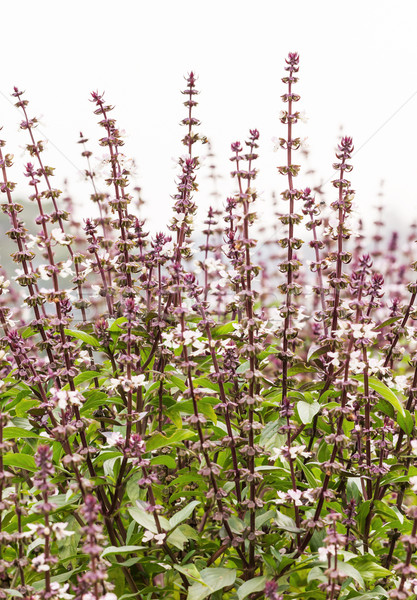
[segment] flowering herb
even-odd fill
[[[213,149],[209,143],[209,175],[213,188],[202,231],[194,232],[198,207],[198,181],[205,173],[197,154],[208,139],[198,131],[196,74],[186,76],[183,145],[170,224],[156,233],[148,232],[139,188],[134,188],[114,107],[97,91],[90,97],[103,134],[98,143],[107,152],[99,169],[84,135],[79,138],[92,207],[78,220],[70,200],[52,185],[53,168],[45,165],[45,144],[36,137],[37,118],[29,116],[27,99],[16,87],[13,92],[22,120],[30,160],[22,167],[36,212],[33,230],[25,227],[25,193],[8,178],[13,159],[4,140],[0,142],[0,186],[15,270],[0,270],[0,598],[98,600],[171,598],[175,600],[283,598],[326,600],[414,599],[417,594],[415,551],[417,544],[417,437],[415,425],[417,387],[415,259],[412,247],[414,223],[402,252],[399,232],[386,236],[380,202],[372,239],[355,215],[351,181],[353,140],[344,135],[337,145],[333,197],[328,200],[317,182],[298,190],[294,182],[305,166],[295,164],[296,152],[303,148],[297,90],[300,57],[291,52],[285,61],[279,137],[275,143],[285,183],[280,198],[271,198],[276,217],[270,224],[257,215],[261,200],[255,186],[260,132],[250,128],[247,141],[231,143],[232,182],[225,196],[216,172]],[[309,155],[304,147],[300,162]]]

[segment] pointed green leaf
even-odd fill
[[[251,594],[251,593],[263,591],[265,587],[266,580],[266,576],[262,576],[260,577],[256,577],[247,581],[239,588],[237,593],[238,595],[238,600],[242,600]]]
[[[64,329],[65,334],[80,340],[85,343],[92,346],[96,347],[100,347],[100,343],[99,342],[96,338],[89,334],[85,332],[77,330]]]
[[[369,386],[391,404],[395,410],[399,412],[402,416],[406,416],[401,402],[395,393],[389,388],[381,381],[375,377],[372,376],[368,378]],[[362,383],[363,383],[364,379],[364,375],[357,375],[352,378]]]
[[[314,417],[320,410],[320,404],[317,402],[309,403],[304,401],[300,401],[296,404],[297,408],[298,414],[302,423],[305,424],[311,423]]]
[[[200,501],[192,501],[186,506],[175,514],[169,519],[170,529],[172,529],[187,519],[191,515],[197,505],[198,506],[200,503]]]
[[[188,593],[187,600],[202,600],[208,596],[219,590],[234,584],[236,577],[236,569],[218,568],[206,568],[201,571],[201,578],[204,583],[196,582],[189,588]]]
[[[35,463],[34,457],[30,455],[20,454],[14,454],[10,453],[3,456],[3,461],[4,465],[9,466],[20,468],[30,471],[34,472],[38,470],[38,468]]]

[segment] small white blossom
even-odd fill
[[[58,390],[55,387],[53,390],[53,397],[57,402],[58,407],[62,410],[66,410],[70,406],[76,406],[81,407],[83,404],[84,398],[81,393],[77,391],[63,390],[64,389]]]
[[[406,391],[409,385],[408,382],[408,377],[404,375],[400,375],[395,377],[395,388],[402,393]]]
[[[142,540],[142,542],[146,542],[150,541],[155,540],[157,545],[162,545],[164,542],[166,538],[166,533],[154,534],[150,531],[149,530],[145,530]]]
[[[51,592],[54,593],[55,596],[61,600],[70,600],[74,597],[72,594],[68,594],[67,591],[69,588],[69,584],[67,583],[61,586],[58,582],[51,582],[50,585]]]
[[[0,276],[0,294],[6,289],[10,286],[10,281],[5,279],[5,277],[4,276]]]
[[[72,277],[74,276],[74,272],[71,268],[72,264],[71,258],[63,263],[62,264],[60,268],[60,276],[64,278],[68,277]]]
[[[124,436],[119,432],[103,432],[104,436],[106,437],[107,445],[113,447],[114,447],[118,445],[124,444],[125,440]]]
[[[50,570],[49,564],[45,563],[45,554],[41,553],[32,560],[32,565],[34,569],[38,572],[46,572]]]
[[[336,369],[337,368],[340,366],[339,354],[336,350],[336,352],[328,352],[328,357],[332,358],[331,359],[329,362],[329,364],[333,365]]]
[[[59,228],[54,228],[51,232],[51,238],[55,240],[58,244],[63,245],[70,245],[72,240],[71,236],[68,235]]]
[[[319,559],[324,562],[327,562],[329,556],[335,556],[336,552],[336,548],[334,544],[329,544],[331,545],[319,547],[318,551]]]
[[[66,537],[70,537],[76,532],[72,531],[68,531],[67,529],[68,523],[62,522],[59,523],[55,523],[52,525],[52,529],[54,532],[57,540],[61,540],[65,538]]]
[[[146,376],[143,374],[139,374],[141,375],[136,375],[131,377],[131,380],[135,388],[136,389],[137,389],[143,385],[146,379]]]

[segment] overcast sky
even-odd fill
[[[360,209],[368,223],[372,220],[380,181],[384,178],[388,220],[394,226],[404,226],[417,216],[416,166],[417,162],[417,47],[415,31],[417,7],[415,0],[390,1],[378,0],[339,2],[323,0],[290,2],[279,0],[193,0],[136,1],[76,0],[69,2],[20,0],[3,6],[0,94],[2,133],[16,159],[12,177],[20,183],[18,191],[22,198],[29,192],[20,174],[27,159],[21,155],[26,133],[19,131],[20,116],[9,95],[14,85],[26,90],[30,115],[42,115],[41,133],[50,140],[46,163],[56,167],[56,187],[60,187],[65,176],[84,215],[88,212],[89,185],[80,183],[80,169],[85,168],[77,141],[80,130],[91,139],[90,148],[98,157],[104,155],[96,140],[102,134],[88,96],[92,90],[105,91],[107,100],[117,106],[113,114],[126,134],[125,152],[138,163],[138,183],[142,186],[153,229],[162,229],[170,212],[171,194],[175,193],[175,172],[171,158],[183,153],[180,140],[184,132],[178,123],[184,116],[183,75],[192,69],[198,74],[200,131],[211,139],[220,172],[224,175],[221,185],[222,200],[235,190],[229,175],[230,142],[245,138],[249,128],[259,128],[261,135],[258,187],[267,205],[272,189],[279,193],[286,184],[275,168],[284,161],[279,152],[274,153],[271,137],[286,134],[277,116],[283,107],[281,100],[284,59],[289,51],[300,52],[299,107],[310,119],[296,130],[301,137],[307,137],[311,152],[310,165],[303,165],[299,186],[330,179],[335,145],[343,125],[343,133],[353,137],[357,152],[351,177]],[[202,186],[197,201],[203,212],[209,203],[205,168],[198,173]],[[320,173],[312,182],[304,172],[313,166]],[[333,194],[331,184],[327,184],[330,200]]]

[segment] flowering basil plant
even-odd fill
[[[302,189],[295,183],[308,154],[297,132],[302,113],[298,110],[299,55],[291,52],[285,61],[279,132],[274,144],[280,159],[280,196],[270,199],[276,218],[269,224],[256,216],[259,130],[250,128],[247,140],[230,144],[234,195],[221,196],[211,143],[198,131],[196,74],[188,74],[184,91],[184,154],[179,160],[172,219],[164,232],[148,234],[140,189],[135,187],[112,106],[97,92],[90,97],[102,134],[104,180],[95,172],[87,138],[79,137],[92,204],[89,218],[79,222],[71,201],[53,186],[53,169],[44,163],[45,152],[24,93],[15,87],[13,93],[26,139],[27,162],[24,167],[35,215],[30,231],[22,218],[31,206],[17,202],[20,192],[8,177],[13,161],[5,140],[0,141],[0,186],[14,266],[5,255],[0,280],[0,597],[30,600],[223,599],[375,600],[417,598],[417,574],[414,555],[417,544],[417,440],[415,424],[417,384],[415,282],[412,247],[416,225],[402,250],[398,234],[385,235],[382,203],[378,208],[375,234],[367,239],[355,209],[350,179],[354,142],[346,135],[337,143],[333,193],[328,199],[318,184]],[[201,230],[194,233],[201,145],[207,143],[213,201]]]

